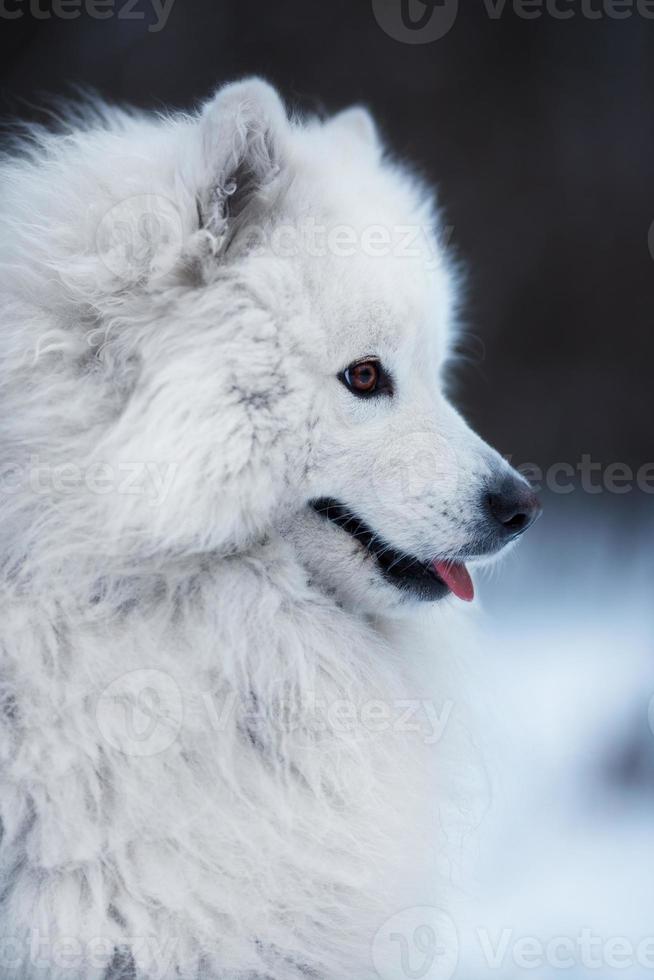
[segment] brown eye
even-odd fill
[[[384,371],[379,361],[370,359],[350,365],[339,377],[346,386],[356,395],[365,397],[383,393],[392,394],[392,386],[389,378]]]
[[[351,388],[359,392],[368,394],[374,391],[378,382],[379,373],[377,364],[373,362],[366,362],[355,365],[346,370],[346,378],[348,383]]]

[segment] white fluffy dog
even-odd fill
[[[0,330],[2,659],[0,682],[0,974],[18,979],[213,978],[224,980],[361,980],[431,974],[407,973],[413,938],[406,926],[444,905],[438,843],[462,757],[460,700],[450,686],[460,600],[473,598],[466,562],[494,554],[531,524],[538,507],[525,482],[469,429],[446,400],[440,383],[453,313],[452,273],[442,254],[432,198],[418,181],[386,156],[367,112],[351,109],[326,121],[289,119],[275,90],[254,78],[224,88],[195,115],[153,116],[96,106],[71,114],[55,132],[29,127],[1,165]]]

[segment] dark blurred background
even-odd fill
[[[80,1],[76,19],[47,16],[58,8],[46,0],[5,0],[5,8],[22,16],[1,20],[2,115],[34,114],[44,93],[71,91],[71,85],[92,86],[108,98],[148,107],[191,106],[222,82],[251,72],[265,75],[298,107],[331,111],[361,100],[372,108],[393,148],[438,185],[454,247],[469,267],[469,291],[463,348],[473,362],[462,378],[459,402],[485,437],[520,461],[576,463],[583,452],[602,462],[621,461],[636,467],[653,455],[654,260],[648,247],[648,232],[654,219],[654,20],[639,16],[558,19],[548,14],[525,20],[507,3],[501,17],[491,17],[483,0],[465,0],[449,32],[431,43],[407,44],[390,37],[380,26],[369,0],[174,0],[164,24],[150,0],[139,0],[129,11],[124,0],[114,0],[125,15],[94,19]]]
[[[654,459],[654,227],[654,22],[635,10],[618,20],[608,0],[583,0],[586,11],[605,12],[592,18],[581,13],[582,0],[559,0],[558,10],[575,9],[573,18],[518,16],[509,0],[462,0],[451,28],[431,43],[405,43],[383,29],[379,21],[396,16],[401,0],[175,0],[163,26],[155,0],[115,0],[115,10],[129,9],[129,16],[62,18],[49,0],[0,0],[0,114],[38,117],[44,95],[92,86],[107,98],[153,108],[191,107],[223,82],[254,72],[269,78],[297,108],[330,112],[360,101],[371,107],[393,149],[438,186],[454,248],[469,272],[457,400],[478,431],[517,463],[577,465],[586,455],[596,464],[624,463],[635,470]],[[577,936],[588,926],[606,942],[617,934],[635,942],[652,934],[654,826],[654,496],[633,487],[625,493],[589,493],[576,474],[572,494],[547,494],[545,515],[501,573],[479,590],[486,608],[479,689],[500,722],[482,733],[489,750],[489,802],[483,822],[477,914],[460,928],[463,977],[488,975],[473,927],[514,928],[519,936]],[[604,961],[601,978],[652,976],[640,963],[616,972]],[[599,975],[578,961],[570,980]],[[511,969],[491,974],[501,980],[518,975]],[[544,968],[538,980],[561,974]]]

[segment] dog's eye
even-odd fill
[[[356,395],[364,397],[383,393],[392,394],[392,385],[389,377],[378,360],[370,359],[352,364],[339,375],[340,380]]]

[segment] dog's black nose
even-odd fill
[[[522,481],[510,475],[503,477],[499,484],[491,488],[486,497],[486,508],[495,529],[505,538],[514,538],[526,531],[542,513],[542,507],[535,493]]]

